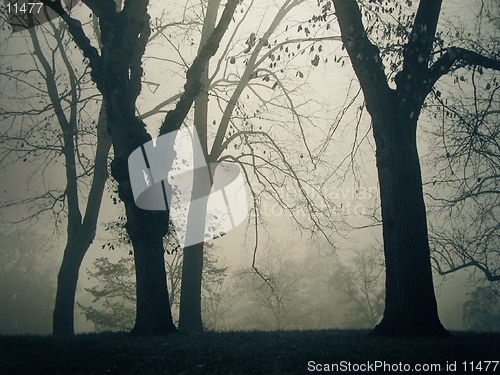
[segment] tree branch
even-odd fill
[[[432,49],[441,7],[442,0],[421,0],[417,12],[413,27],[409,37],[409,40],[404,50],[403,71],[407,74],[411,74],[414,78],[415,82],[420,83],[416,80],[426,74],[429,59]]]
[[[500,61],[489,58],[475,52],[459,47],[451,47],[429,68],[429,86],[431,87],[444,75],[448,74],[452,69],[455,64],[460,63],[457,68],[469,65],[481,66],[484,68],[500,71]]]
[[[186,83],[184,87],[184,93],[174,109],[169,111],[162,124],[160,130],[160,135],[162,135],[179,129],[182,123],[190,109],[193,102],[200,90],[201,86],[200,81],[203,68],[218,49],[220,42],[232,19],[238,0],[228,0],[218,24],[204,46],[203,46],[191,65],[186,74]]]
[[[390,98],[392,95],[392,90],[389,86],[384,72],[384,68],[378,47],[371,43],[367,36],[362,20],[361,12],[356,0],[333,0],[334,6],[341,32],[342,40],[345,46],[351,61],[354,70],[362,88],[366,102],[367,108],[375,122],[380,122],[380,118],[390,110]]]
[[[211,160],[217,160],[223,150],[221,147],[231,118],[232,113],[241,94],[249,82],[254,71],[257,66],[256,63],[259,54],[264,46],[267,45],[269,38],[281,21],[292,8],[300,4],[304,0],[288,0],[277,13],[269,27],[256,45],[248,61],[244,72],[225,109],[214,141],[210,153]]]
[[[42,0],[40,1],[58,13],[68,26],[68,29],[78,47],[80,48],[84,56],[89,59],[89,65],[92,69],[91,74],[94,81],[97,85],[102,84],[104,76],[103,71],[102,59],[97,49],[93,47],[90,40],[86,35],[80,21],[69,16],[63,7],[60,0],[53,2],[50,0]],[[88,0],[83,3],[90,3],[94,6],[95,1],[90,1]],[[90,7],[94,11],[99,7],[95,4],[94,8]],[[106,0],[106,2],[113,2],[110,0]],[[101,2],[105,4],[105,1]]]
[[[487,280],[491,282],[498,281],[500,281],[500,275],[493,275],[485,266],[480,263],[476,261],[472,261],[456,266],[454,266],[445,271],[441,269],[438,262],[436,261],[438,273],[441,275],[444,275],[456,272],[456,271],[469,267],[475,267],[482,271],[485,275]]]

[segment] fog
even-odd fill
[[[248,219],[223,237],[207,242],[202,303],[204,325],[207,330],[274,330],[348,328],[372,328],[381,320],[384,303],[384,263],[380,217],[380,200],[370,119],[350,65],[339,41],[322,42],[321,64],[313,68],[309,54],[287,61],[283,81],[290,85],[290,94],[305,125],[304,135],[296,128],[286,132],[287,125],[295,122],[295,116],[283,106],[266,106],[278,95],[260,88],[245,91],[246,112],[262,111],[262,118],[254,117],[253,121],[274,136],[301,179],[307,179],[306,196],[322,211],[332,210],[330,215],[317,218],[321,232],[312,223],[311,214],[295,182],[279,177],[266,186],[252,175],[246,185],[250,213]],[[44,134],[25,131],[34,125],[52,121],[48,131],[60,136],[54,116],[43,113],[31,116],[30,109],[37,108],[40,92],[22,79],[17,82],[9,72],[13,65],[20,71],[35,68],[28,31],[12,34],[3,30],[1,37],[1,101],[0,222],[0,334],[51,334],[57,274],[65,244],[67,219],[65,201],[56,199],[66,188],[60,140],[29,154],[24,148],[36,138],[43,140]],[[109,180],[104,195],[96,237],[85,256],[80,272],[76,298],[75,329],[78,333],[111,330],[130,329],[135,307],[133,297],[125,298],[115,291],[134,289],[132,246],[122,240],[123,232],[108,229],[124,212],[121,202],[116,203],[116,185]],[[196,51],[190,43],[198,34],[175,29],[170,36],[173,41],[170,45],[163,39],[155,40],[147,49],[142,93],[138,103],[138,114],[148,113],[159,103],[180,93],[184,80],[184,59],[191,61]],[[472,267],[443,276],[434,271],[434,283],[441,321],[448,330],[494,330],[491,321],[498,317],[500,306],[499,300],[483,313],[467,310],[473,320],[464,320],[464,308],[476,289],[490,284]],[[454,189],[430,186],[436,174],[432,162],[436,139],[428,133],[435,120],[430,112],[422,114],[419,147],[426,192],[451,197]],[[100,98],[94,86],[83,79],[84,95],[90,98],[81,112],[87,130],[96,119]],[[268,7],[262,6],[234,37],[242,44],[251,32],[261,33],[266,26]],[[279,28],[275,38],[286,41],[288,27],[296,29],[303,12],[312,10],[306,5],[291,13]],[[437,228],[447,225],[446,219],[427,195],[428,221]],[[155,136],[166,107],[146,120],[149,133]],[[217,102],[219,93],[211,97],[210,118],[219,121],[222,111]],[[83,152],[94,153],[93,136],[91,131],[82,136]],[[441,22],[443,27],[462,9],[452,2]],[[107,272],[112,272],[114,293],[99,293],[110,286]],[[81,192],[89,192],[89,180],[84,176],[79,187]],[[178,318],[178,300],[173,300],[172,307],[175,323]],[[252,207],[251,190],[258,196],[258,208]],[[165,261],[170,264],[178,255],[165,253]],[[69,55],[75,62],[82,58],[77,51]],[[28,78],[43,83],[39,74]],[[451,86],[447,95],[453,98],[455,88]],[[298,71],[307,77],[298,83]],[[62,77],[58,82],[62,89],[67,82]],[[212,129],[208,137],[212,142],[216,131]],[[306,155],[309,149],[317,153],[311,158]],[[471,21],[462,15],[465,26]],[[272,179],[272,173],[267,171],[263,174]],[[82,12],[81,5],[74,10]]]

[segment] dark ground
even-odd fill
[[[123,333],[84,334],[67,341],[58,341],[49,337],[27,336],[0,336],[0,374],[186,374],[311,374],[314,365],[350,363],[354,366],[365,364],[393,365],[393,371],[379,369],[370,373],[409,373],[398,369],[398,365],[441,364],[441,373],[470,374],[487,373],[500,374],[500,363],[493,372],[494,363],[485,371],[487,361],[500,361],[500,334],[484,334],[453,332],[454,338],[442,339],[388,339],[367,337],[367,331],[325,330],[321,331],[238,332],[191,334],[175,334],[163,337],[133,337]],[[446,371],[446,364],[457,363],[456,372]],[[470,369],[470,361],[474,361],[474,367],[481,361],[482,371]],[[352,368],[341,373],[363,373]],[[467,361],[468,371],[463,370],[463,361]],[[308,367],[310,361],[316,362]]]

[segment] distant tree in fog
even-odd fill
[[[98,284],[93,287],[84,289],[93,296],[93,304],[89,306],[77,303],[78,307],[82,310],[87,320],[94,324],[96,331],[116,331],[129,330],[133,328],[136,314],[136,284],[134,259],[130,257],[121,258],[118,262],[112,262],[106,256],[93,261],[95,271],[87,271],[90,279],[97,280]],[[177,247],[176,233],[172,233],[164,238],[163,242],[165,250],[165,265],[167,273],[167,285],[170,292],[169,297],[170,308],[174,305],[178,306],[179,302],[180,285],[182,262],[182,254],[177,251],[171,251]],[[119,220],[115,222],[109,223],[107,227],[114,238],[114,242],[110,242],[106,245],[111,249],[125,248],[130,241],[123,227],[124,223]]]
[[[134,277],[135,272],[134,267],[133,258],[123,258],[115,263],[111,262],[107,257],[97,258],[93,263],[97,271],[88,271],[89,279],[97,280],[99,284],[91,288],[84,289],[91,294],[93,298],[93,304],[97,303],[102,304],[100,308],[93,305],[87,306],[77,302],[78,307],[82,310],[87,320],[93,323],[96,331],[122,331],[129,330],[133,327],[135,314],[136,291]]]
[[[474,292],[470,293],[470,299],[463,304],[463,320],[464,328],[468,330],[479,331],[500,331],[500,292],[492,285],[486,286],[477,287]]]
[[[36,334],[49,334],[52,329],[52,312],[56,287],[55,276],[57,272],[57,263],[52,252],[53,247],[48,239],[26,231],[1,235],[0,238],[0,333],[5,334],[31,333]]]
[[[239,270],[235,274],[237,281],[237,288],[240,292],[241,298],[246,300],[248,305],[241,319],[244,328],[257,329],[267,329],[276,330],[309,328],[317,321],[316,317],[319,313],[319,307],[316,302],[320,297],[310,288],[315,275],[313,270],[312,263],[302,260],[294,259],[293,252],[288,245],[268,244],[266,248],[259,252],[259,257],[255,263],[257,273],[254,268],[247,268]]]
[[[232,323],[231,315],[232,309],[238,299],[233,285],[228,279],[229,266],[222,262],[211,252],[205,252],[204,255],[202,291],[202,316],[204,329],[216,331],[225,330],[231,327]],[[209,249],[214,245],[204,244]]]
[[[348,328],[372,328],[379,323],[384,311],[384,299],[385,295],[384,284],[384,272],[383,253],[373,248],[356,250],[353,257],[347,262],[343,263],[339,262],[334,267],[334,272],[330,281],[333,288],[341,292],[344,297],[340,302],[346,305],[347,309],[345,316],[345,326]]]

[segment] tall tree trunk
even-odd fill
[[[185,239],[187,245],[184,249],[180,299],[179,326],[179,330],[201,332],[203,328],[201,313],[201,296],[203,261],[204,239],[206,223],[207,207],[213,179],[209,163],[205,167],[196,165],[196,161],[193,179],[192,200],[196,199],[196,204],[191,202],[187,218],[187,229]],[[201,155],[196,155],[196,147],[195,149],[194,161],[199,160]]]
[[[143,211],[136,207],[130,207],[127,203],[127,230],[133,243],[136,275],[137,298],[136,307],[136,319],[132,334],[142,335],[153,334],[167,334],[175,331],[171,313],[166,279],[163,240],[167,217],[163,212],[151,211]]]
[[[204,243],[202,242],[186,247],[184,251],[181,287],[179,319],[179,329],[186,331],[203,331],[203,327],[201,313],[201,307],[203,260]],[[208,91],[209,83],[208,60],[200,74],[200,93],[195,97],[194,110],[194,122],[202,150],[203,154],[203,158],[208,164],[210,161],[208,156],[207,143],[208,113]],[[209,0],[207,8],[198,53],[200,53],[203,47],[212,33],[215,27],[220,0]],[[207,203],[211,185],[204,186],[209,182],[204,179],[207,173],[198,173],[194,171],[193,188],[200,188],[207,193]],[[205,231],[205,220],[196,220],[200,225],[199,230]],[[206,204],[204,212],[190,212],[188,216],[195,215],[206,215]]]
[[[112,175],[118,183],[119,196],[125,205],[127,220],[125,228],[133,245],[137,287],[136,320],[132,333],[137,335],[166,334],[175,331],[170,308],[165,267],[163,237],[168,233],[169,211],[155,211],[143,210],[136,205],[132,191],[128,168],[128,156],[137,148],[151,140],[142,123],[131,110],[130,112],[123,111],[120,104],[129,99],[124,90],[114,90],[106,102],[110,121],[110,128],[113,141],[115,158],[111,164]]]
[[[50,23],[60,45],[59,51],[68,73],[71,98],[69,114],[63,107],[56,81],[56,73],[53,66],[45,56],[34,28],[28,29],[33,44],[34,54],[38,59],[45,74],[45,81],[50,99],[54,108],[55,114],[63,135],[63,150],[65,161],[66,182],[65,197],[67,205],[68,218],[67,223],[67,244],[64,251],[63,260],[58,277],[58,284],[53,319],[53,337],[64,338],[74,336],[74,302],[79,270],[84,256],[95,236],[97,222],[105,184],[108,177],[107,166],[107,160],[111,144],[111,140],[107,131],[106,111],[105,107],[101,105],[97,127],[97,144],[94,162],[94,173],[83,220],[80,207],[77,169],[76,146],[75,140],[78,133],[78,109],[79,95],[76,75],[54,25]]]
[[[380,189],[382,213],[384,248],[386,267],[386,303],[384,316],[380,324],[373,330],[372,335],[405,336],[423,335],[428,336],[447,336],[446,332],[439,320],[433,284],[427,230],[426,213],[423,196],[420,165],[417,151],[416,134],[416,118],[410,119],[408,113],[400,110],[398,115],[389,115],[384,123],[373,122],[373,131],[376,142],[376,159]],[[398,106],[394,105],[394,113],[398,113]]]

